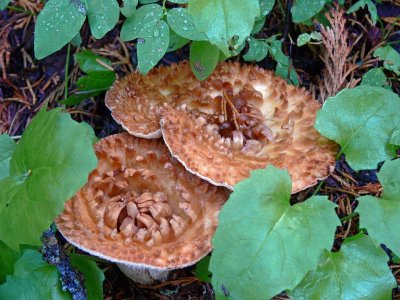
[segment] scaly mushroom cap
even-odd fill
[[[193,264],[199,260],[211,250],[211,239],[217,226],[219,210],[228,197],[227,190],[213,186],[186,171],[181,164],[171,157],[166,147],[158,140],[150,140],[138,139],[126,133],[111,136],[103,139],[94,146],[99,161],[98,166],[90,175],[87,184],[70,200],[66,203],[64,211],[56,220],[57,227],[68,241],[91,254],[132,267],[147,267],[155,269],[172,269]]]
[[[186,105],[179,107],[164,106],[161,113],[162,135],[173,156],[183,163],[189,171],[214,184],[231,188],[238,182],[249,176],[251,170],[262,168],[269,164],[288,170],[292,178],[292,194],[316,184],[320,180],[326,178],[334,168],[337,145],[320,135],[314,128],[315,118],[320,106],[305,90],[287,84],[284,80],[261,68],[249,65],[241,66],[237,63],[222,63],[217,69],[202,85],[202,95],[198,101],[205,103],[213,103],[214,107],[212,113],[191,108]]]
[[[105,102],[106,106],[111,110],[113,118],[126,130],[131,134],[138,137],[151,139],[161,137],[159,121],[160,121],[159,108],[164,104],[168,104],[174,107],[184,104],[190,109],[201,109],[202,111],[212,113],[215,107],[211,98],[207,99],[203,99],[203,94],[208,95],[206,82],[201,82],[195,78],[188,62],[185,61],[178,64],[173,64],[167,67],[154,68],[145,76],[137,72],[128,75],[122,79],[115,82],[111,89],[106,93]]]

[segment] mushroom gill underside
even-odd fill
[[[135,138],[126,133],[107,137],[96,144],[95,150],[99,160],[97,168],[90,174],[88,183],[70,200],[66,203],[64,211],[56,220],[57,226],[68,241],[91,254],[130,266],[145,266],[155,269],[172,269],[193,264],[207,254],[211,249],[211,238],[217,226],[219,210],[228,196],[226,190],[213,186],[188,172],[175,160],[171,157],[166,147],[158,140],[147,140]]]

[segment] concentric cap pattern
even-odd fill
[[[81,249],[111,261],[122,263],[129,266],[145,266],[156,269],[172,269],[193,264],[207,254],[211,249],[211,239],[217,226],[219,210],[228,197],[227,190],[213,186],[186,171],[181,164],[171,157],[165,145],[159,140],[148,140],[135,138],[126,133],[107,137],[96,144],[95,149],[99,162],[97,168],[90,174],[88,182],[73,198],[66,203],[64,211],[56,220],[56,224],[67,240]]]

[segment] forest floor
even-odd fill
[[[12,2],[12,8],[0,12],[0,134],[5,133],[18,139],[29,122],[46,102],[51,107],[61,106],[58,101],[64,99],[64,95],[75,89],[77,80],[82,74],[72,56],[80,50],[72,46],[69,53],[66,47],[42,60],[34,59],[33,51],[34,27],[36,17],[42,6],[41,1],[20,0]],[[211,285],[196,278],[192,267],[175,272],[169,281],[153,286],[134,285],[114,264],[100,263],[100,267],[105,271],[104,292],[105,299],[214,299]],[[355,79],[361,78],[367,68],[379,65],[379,61],[370,55],[384,41],[390,41],[395,49],[400,52],[400,24],[393,20],[393,13],[399,15],[400,7],[387,1],[377,7],[381,22],[375,26],[371,24],[364,9],[355,14],[346,15],[346,27],[349,45],[355,43],[348,60],[358,63],[351,76]],[[321,47],[297,47],[293,41],[303,29],[299,26],[285,23],[280,11],[275,9],[270,15],[260,35],[267,37],[279,32],[288,32],[284,36],[285,52],[291,58],[300,77],[301,85],[312,91],[316,98],[321,98],[322,76],[325,66],[322,58]],[[357,204],[356,198],[361,195],[380,195],[381,189],[375,170],[355,173],[341,157],[337,163],[335,171],[320,187],[319,194],[326,195],[338,205],[338,212],[340,217],[351,215]],[[82,32],[82,48],[88,49],[112,61],[112,66],[119,78],[135,70],[137,63],[135,42],[122,42],[119,37],[120,25],[98,41],[92,37],[88,26],[84,25]],[[111,117],[110,111],[104,105],[104,94],[65,109],[75,120],[88,122],[94,129],[99,138],[123,131]],[[345,238],[358,230],[358,218],[354,217],[343,221],[343,225],[337,229],[334,249],[338,249]],[[169,53],[159,63],[166,64],[188,59],[189,49],[185,47],[175,52]],[[292,196],[292,202],[301,201],[314,193],[316,186]],[[400,285],[400,264],[390,261],[390,267]],[[273,69],[275,62],[267,58],[258,64],[267,69]],[[394,78],[390,83],[393,90],[400,95],[400,82]],[[400,291],[394,291],[394,299],[400,299]],[[275,299],[288,299],[284,294]],[[66,69],[70,75],[65,82]],[[233,59],[241,60],[240,56]]]

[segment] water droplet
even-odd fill
[[[158,37],[159,35],[159,31],[157,30],[155,30],[153,34],[155,36],[153,37]]]
[[[186,19],[182,21],[185,23],[186,25],[188,22]]]
[[[137,41],[138,44],[144,44],[145,43],[145,39],[141,38],[138,38]]]
[[[79,1],[72,1],[70,2],[74,2],[73,3],[78,11],[84,15],[86,15],[87,11],[86,13],[86,9],[84,5],[85,4],[83,4]]]
[[[183,26],[182,28],[184,31],[188,31],[188,27],[187,26]]]

